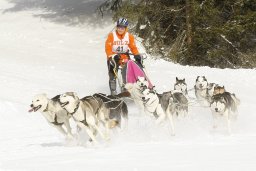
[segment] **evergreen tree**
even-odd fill
[[[115,10],[113,19],[116,19],[121,16],[126,17],[134,24],[133,31],[144,39],[144,44],[150,53],[160,54],[163,58],[173,60],[171,61],[186,65],[194,65],[215,67],[224,68],[228,67],[233,68],[245,67],[247,68],[256,67],[256,0],[170,0],[145,0],[133,1],[129,0],[123,1],[119,0],[120,6]],[[117,0],[108,0],[112,3]]]

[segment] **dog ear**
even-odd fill
[[[181,81],[185,82],[185,78]]]
[[[155,91],[151,89],[150,90],[149,92],[155,94]]]
[[[66,94],[70,96],[77,97],[77,94],[74,92],[67,92]]]
[[[197,82],[200,76],[197,76],[196,80]]]
[[[176,79],[177,82],[179,80],[177,76]]]
[[[143,77],[139,76],[136,78],[140,81]]]
[[[73,96],[76,97],[77,97],[77,93],[75,92],[73,92]]]

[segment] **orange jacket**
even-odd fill
[[[112,51],[112,49],[114,38],[112,31],[111,33],[109,33],[108,37],[105,43],[105,51],[108,58],[112,56],[111,55],[115,54],[116,53]],[[138,55],[139,53],[135,43],[135,39],[133,35],[129,33],[129,44],[128,46],[131,51],[134,55]],[[126,31],[123,35],[119,35],[117,32],[117,35],[119,39],[123,39],[125,34],[126,34]],[[122,59],[126,59],[129,58],[125,55],[121,55],[121,61]]]

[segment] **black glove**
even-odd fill
[[[114,66],[118,64],[120,59],[120,56],[119,55],[115,55],[115,56],[109,58],[109,61],[110,65]]]
[[[142,66],[142,59],[140,55],[134,55],[134,58],[136,62]]]
[[[121,55],[115,55],[113,58],[116,63],[118,64],[121,57],[119,56]]]

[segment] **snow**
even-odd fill
[[[141,25],[140,27],[140,31],[141,30],[145,29],[147,25]]]
[[[129,171],[156,170],[255,170],[256,166],[256,126],[255,103],[256,71],[247,69],[212,69],[208,67],[198,67],[182,66],[161,60],[148,58],[145,62],[149,76],[159,92],[167,91],[172,89],[176,76],[185,78],[189,89],[192,88],[198,75],[205,75],[208,80],[225,86],[230,92],[234,92],[241,101],[239,108],[239,116],[237,120],[232,122],[232,134],[228,136],[225,124],[220,124],[217,129],[213,131],[211,114],[209,109],[190,105],[188,118],[179,118],[175,120],[176,136],[170,136],[169,125],[156,126],[151,119],[140,114],[134,104],[129,103],[129,129],[125,132],[120,132],[112,136],[112,141],[93,147],[86,147],[67,143],[64,138],[53,128],[49,126],[41,114],[37,113],[30,114],[27,112],[33,96],[38,93],[47,93],[50,97],[68,91],[75,91],[81,97],[97,92],[108,93],[108,79],[106,62],[104,50],[104,44],[107,34],[114,28],[109,19],[95,19],[93,13],[100,1],[92,1],[88,0],[78,1],[57,0],[31,1],[26,0],[14,1],[0,0],[0,84],[1,88],[0,95],[0,170],[107,170],[116,171],[125,170]],[[189,91],[189,95],[194,97],[193,91]],[[71,13],[60,13],[66,10]],[[86,15],[81,15],[84,10]],[[100,26],[101,21],[105,24]]]

